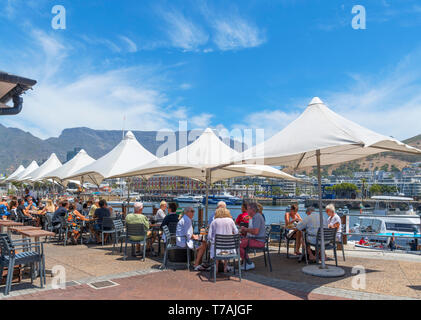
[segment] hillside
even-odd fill
[[[389,166],[389,170],[393,165],[400,170],[407,166],[408,164],[416,162],[421,162],[421,156],[412,155],[403,153],[384,152],[379,154],[370,156],[357,160],[340,164],[333,165],[323,168],[329,173],[327,174],[332,174],[332,171],[336,170],[339,168],[343,169],[343,168],[355,171],[373,170],[378,169],[387,164]],[[403,141],[404,142],[414,147],[421,148],[421,134]],[[305,172],[308,174],[312,172],[313,168],[305,168],[299,172]],[[372,162],[372,167],[369,166]],[[284,170],[288,172],[290,170]]]
[[[83,127],[79,128],[64,129],[59,137],[55,138],[49,138],[45,140],[40,139],[27,132],[14,128],[7,128],[0,124],[0,148],[3,152],[0,153],[0,173],[11,174],[21,163],[26,167],[32,160],[36,160],[39,165],[47,159],[53,151],[56,153],[60,161],[64,162],[68,151],[72,151],[76,146],[85,149],[89,155],[96,159],[104,155],[117,145],[122,140],[122,131],[118,130],[95,130]],[[146,149],[155,155],[158,148],[165,141],[156,141],[157,131],[132,131],[137,139]],[[179,132],[175,132],[176,138],[179,142]],[[230,142],[232,148],[234,145],[234,141]]]

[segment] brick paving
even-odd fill
[[[347,251],[346,262],[339,253],[339,265],[345,269],[346,275],[340,278],[326,279],[305,275],[300,271],[304,264],[300,264],[294,259],[286,259],[284,247],[278,255],[277,248],[270,253],[274,272],[269,272],[265,266],[261,254],[251,255],[257,269],[243,273],[244,279],[240,284],[234,276],[229,280],[225,278],[219,278],[216,284],[208,281],[207,274],[199,274],[182,270],[160,272],[159,267],[163,258],[146,257],[146,261],[140,261],[140,257],[130,257],[124,262],[120,253],[112,254],[110,245],[104,247],[93,245],[63,246],[48,242],[45,246],[47,270],[58,264],[66,268],[66,281],[73,284],[65,290],[51,290],[52,277],[47,275],[47,287],[39,290],[39,279],[35,280],[32,286],[27,279],[19,284],[13,284],[9,298],[29,297],[50,299],[85,299],[89,295],[96,299],[103,299],[101,295],[109,290],[115,299],[224,299],[299,299],[325,299],[338,298],[361,299],[421,299],[421,257],[406,255],[381,255],[374,253]],[[352,267],[362,265],[366,271],[366,289],[354,290],[352,284],[353,278]],[[120,286],[98,290],[88,287],[88,282],[110,280],[117,282]],[[0,299],[4,298],[3,293],[4,286],[0,286]],[[334,260],[329,260],[327,264],[334,264]]]
[[[95,289],[86,284],[74,285],[65,289],[45,290],[8,298],[12,300],[117,300],[123,299],[142,300],[148,299],[155,300],[250,300],[256,299],[261,300],[277,300],[281,299],[294,300],[336,300],[345,298],[334,296],[285,288],[281,289],[270,286],[254,281],[243,279],[240,283],[237,277],[218,276],[217,283],[209,282],[207,273],[188,272],[187,270],[171,271],[153,272],[148,274],[116,279],[112,280],[119,285],[100,289]]]

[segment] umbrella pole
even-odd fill
[[[205,210],[206,224],[208,221],[208,200],[209,194],[210,176],[210,169],[206,169],[206,195]]]
[[[320,228],[321,232],[321,249],[320,247],[321,255],[321,269],[325,269],[326,268],[325,261],[325,243],[324,238],[323,219],[323,215],[322,196],[321,175],[320,153],[320,150],[316,150],[317,163],[318,183],[319,203]]]

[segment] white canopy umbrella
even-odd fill
[[[122,141],[113,149],[108,153],[102,157],[88,165],[83,167],[75,172],[63,178],[67,180],[73,179],[74,180],[81,180],[83,176],[85,182],[90,182],[98,186],[99,186],[104,179],[119,177],[124,177],[123,173],[132,170],[138,166],[152,161],[157,159],[154,155],[144,148],[136,139],[134,135],[131,131],[128,131]]]
[[[6,180],[7,181],[13,181],[14,178],[25,170],[24,166],[20,165]]]
[[[83,149],[82,149],[70,160],[60,167],[44,175],[43,179],[51,179],[59,181],[64,185],[67,185],[68,182],[71,182],[80,184],[81,182],[78,180],[66,180],[65,178],[72,175],[82,168],[93,163],[95,160],[87,154],[87,152]]]
[[[45,175],[54,170],[62,166],[62,164],[58,158],[57,157],[55,153],[52,153],[48,159],[41,166],[30,173],[26,175],[21,177],[20,180],[23,181],[34,182],[42,180]]]
[[[306,109],[298,118],[268,140],[247,150],[233,159],[232,163],[256,163],[272,165],[283,165],[290,166],[296,169],[311,166],[318,166],[320,225],[322,226],[322,210],[321,179],[320,166],[349,161],[385,151],[396,151],[417,154],[421,154],[421,150],[407,145],[393,138],[379,134],[348,120],[329,109],[319,98],[314,97]],[[323,229],[322,227],[322,238],[321,248],[322,268],[326,270],[325,260]]]
[[[30,163],[30,164],[25,170],[18,174],[12,179],[8,180],[11,181],[21,181],[21,177],[22,178],[31,173],[39,167],[36,161],[35,160]]]
[[[300,180],[272,167],[261,165],[234,165],[221,167],[222,164],[226,164],[234,155],[238,155],[239,153],[227,145],[209,128],[208,128],[191,144],[179,150],[145,165],[127,171],[120,176],[150,176],[160,174],[186,177],[198,180],[206,183],[206,219],[207,219],[209,187],[211,183],[225,179],[242,176],[253,176],[257,175],[261,176],[298,181]]]

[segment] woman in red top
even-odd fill
[[[249,222],[250,218],[247,212],[247,203],[245,202],[243,202],[241,210],[242,210],[242,212],[236,219],[236,224],[238,225],[242,224],[242,226],[248,227]]]

